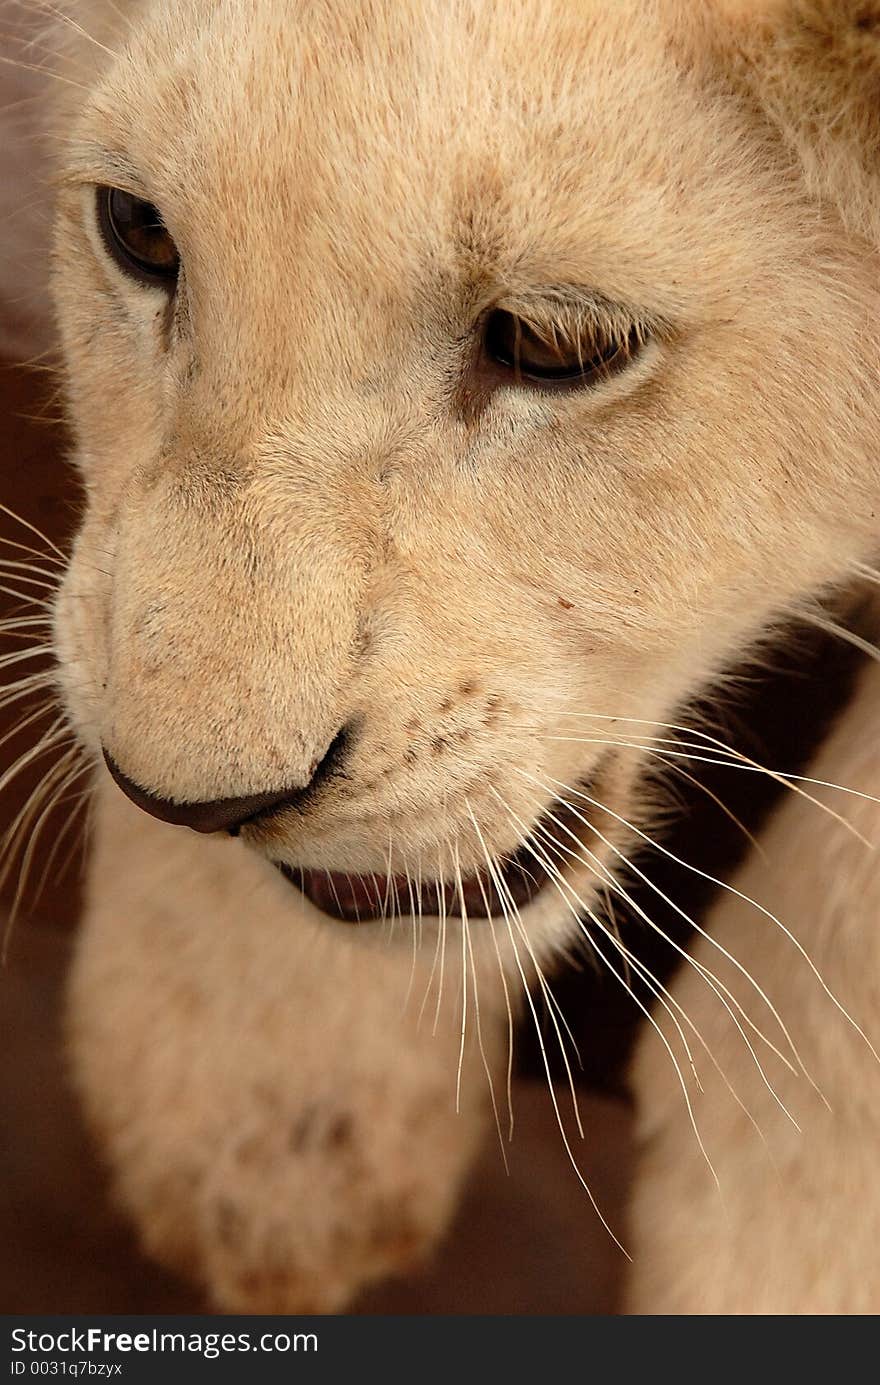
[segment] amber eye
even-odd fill
[[[98,224],[107,250],[122,270],[142,283],[173,289],[177,279],[180,261],[176,246],[155,206],[118,188],[98,187],[97,192]]]
[[[618,331],[597,324],[575,334],[564,330],[539,331],[522,318],[505,310],[496,309],[486,318],[483,340],[485,355],[495,366],[509,372],[513,383],[535,384],[547,388],[577,387],[596,383],[617,373],[628,365],[639,352],[643,336],[636,327]]]

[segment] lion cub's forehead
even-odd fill
[[[438,269],[465,244],[490,272],[544,283],[587,276],[609,294],[654,295],[653,307],[673,310],[681,282],[681,244],[715,217],[726,153],[706,98],[673,58],[666,7],[627,0],[562,4],[539,0],[187,0],[149,8],[127,58],[109,75],[94,110],[142,173],[146,190],[159,204],[195,272],[200,257],[227,258],[224,271],[233,279],[255,256],[295,246],[301,273],[326,270],[328,244],[341,274],[384,276],[386,290],[423,275],[427,256]]]

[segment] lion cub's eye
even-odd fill
[[[177,280],[180,261],[176,246],[155,206],[118,188],[98,187],[97,192],[98,224],[107,250],[122,270],[140,282],[172,290]]]
[[[532,384],[547,388],[569,388],[586,386],[608,378],[625,368],[640,351],[643,336],[636,327],[620,332],[598,324],[591,324],[588,329],[576,333],[555,328],[542,332],[521,317],[500,308],[489,313],[484,326],[483,346],[486,357],[496,366],[508,372],[515,383]]]

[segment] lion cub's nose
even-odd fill
[[[235,836],[243,824],[257,815],[302,797],[303,786],[247,796],[226,798],[203,802],[174,802],[160,797],[138,785],[123,773],[108,752],[104,750],[104,758],[110,773],[117,785],[140,808],[159,819],[172,824],[186,826],[201,833],[227,832]]]

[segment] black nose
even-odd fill
[[[128,777],[105,749],[103,753],[108,770],[119,788],[142,810],[167,823],[185,826],[202,833],[227,832],[234,836],[246,822],[273,809],[300,803],[306,794],[314,790],[318,781],[326,777],[335,763],[342,747],[345,732],[339,732],[307,784],[252,795],[201,802],[175,802],[161,797],[143,788]]]

